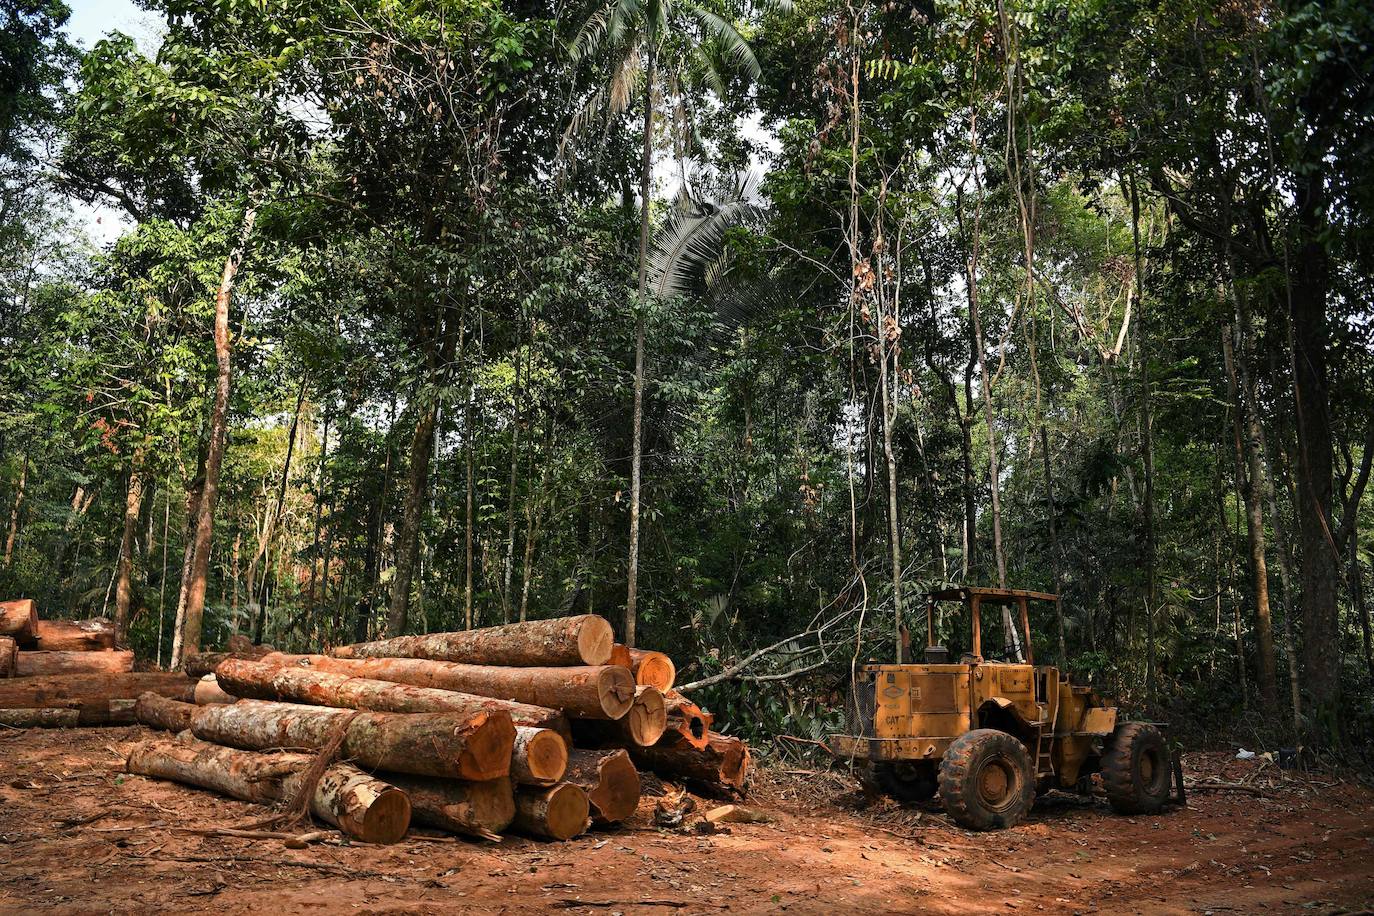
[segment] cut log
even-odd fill
[[[175,699],[189,701],[193,699],[194,683],[176,673],[145,673],[96,674],[19,678],[0,681],[0,708],[70,707],[81,701],[107,701],[113,699],[135,699],[147,690]]]
[[[35,602],[31,599],[20,599],[9,601],[0,601],[0,635],[11,637],[21,643],[28,644],[37,637],[38,621]]]
[[[598,824],[622,822],[633,815],[638,808],[641,792],[639,775],[628,753],[622,749],[607,750],[574,750],[570,756],[566,781],[579,786],[586,792],[592,816]]]
[[[135,699],[86,699],[72,701],[62,706],[0,709],[0,725],[12,728],[57,728],[131,725],[135,723]]]
[[[676,674],[675,666],[670,657],[664,653],[640,649],[627,649],[631,662],[630,666],[637,684],[653,686],[666,694],[674,685]]]
[[[197,705],[228,704],[237,702],[238,696],[227,693],[220,685],[214,674],[206,674],[195,683],[194,694],[194,701]]]
[[[627,749],[637,764],[664,777],[691,780],[714,787],[725,788],[743,793],[747,782],[751,760],[747,744],[740,739],[710,732],[705,749],[698,749],[679,737],[676,733],[669,732],[660,743],[652,747]]]
[[[131,651],[65,651],[19,651],[18,656],[17,675],[24,676],[108,673],[112,674],[132,672],[135,654]]]
[[[675,691],[669,691],[665,696],[667,730],[678,733],[682,739],[697,749],[706,749],[710,726],[714,717]]]
[[[522,788],[517,791],[515,797],[516,814],[513,823],[515,827],[523,832],[548,839],[567,840],[584,833],[589,825],[589,804],[586,793],[581,787],[565,782],[548,789]]]
[[[603,665],[610,656],[614,642],[612,628],[606,620],[596,615],[578,616],[531,621],[473,630],[400,637],[336,648],[332,654],[344,658],[412,658],[459,662],[466,664],[529,667]]]
[[[182,666],[186,675],[199,678],[214,672],[221,662],[232,659],[244,659],[248,660],[259,659],[275,653],[275,649],[269,645],[253,646],[251,644],[246,647],[240,645],[237,649],[223,652],[203,652],[187,658]]]
[[[509,775],[515,733],[509,715],[498,711],[468,716],[446,713],[407,714],[348,710],[242,699],[238,703],[198,706],[192,718],[192,730],[197,738],[247,749],[296,748],[315,750],[324,746],[345,718],[354,716],[346,730],[340,754],[367,768],[480,781]]]
[[[162,730],[177,732],[190,728],[191,717],[196,705],[170,699],[150,691],[143,694],[137,699],[135,707],[135,718],[139,723]]]
[[[13,677],[17,674],[18,644],[14,637],[2,636],[0,640],[0,678],[8,678]]]
[[[388,777],[406,792],[411,802],[413,818],[416,822],[448,831],[486,838],[494,838],[510,826],[516,815],[514,792],[510,779],[506,778],[475,782],[397,775]]]
[[[77,621],[57,620],[38,620],[35,629],[36,648],[45,651],[60,651],[89,652],[116,649],[114,621],[104,618]]]
[[[132,773],[161,778],[209,789],[240,800],[268,804],[294,796],[300,787],[300,778],[313,760],[312,755],[286,752],[259,753],[237,750],[195,740],[163,740],[139,743],[129,754],[127,769]],[[401,839],[409,828],[411,808],[405,792],[348,764],[337,763],[327,767],[309,802],[311,813],[362,842],[393,843]]]
[[[270,656],[258,661],[233,659],[223,662],[216,672],[222,687],[235,696],[257,699],[271,699],[317,705],[391,712],[450,712],[465,715],[499,711],[508,714],[515,725],[552,729],[564,735],[568,735],[566,722],[559,710],[444,689],[418,686],[324,670],[307,660],[338,661],[322,656]],[[284,663],[283,659],[296,659],[295,663]]]
[[[573,733],[576,742],[591,747],[610,747],[651,746],[660,740],[667,727],[666,711],[663,695],[655,687],[644,685],[636,688],[635,699],[628,714],[618,720],[574,720]]]
[[[510,773],[515,781],[524,784],[540,786],[550,786],[563,779],[568,765],[569,753],[569,742],[559,733],[551,729],[517,726]]]
[[[541,667],[500,667],[404,658],[342,659],[327,656],[274,654],[264,657],[263,662],[303,667],[366,678],[471,694],[557,710],[576,717],[616,719],[625,715],[633,704],[635,687],[632,676],[627,669],[611,666],[545,668]],[[522,724],[553,725],[526,721]]]

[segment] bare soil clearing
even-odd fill
[[[1374,901],[1374,791],[1327,774],[1290,780],[1257,796],[1238,792],[1193,792],[1189,808],[1146,818],[1117,818],[1102,803],[1054,795],[1038,804],[1028,823],[1000,833],[974,834],[953,827],[935,805],[904,809],[886,800],[868,803],[839,775],[761,770],[748,806],[774,818],[770,824],[732,824],[713,835],[660,831],[652,826],[654,799],[648,796],[625,828],[597,830],[563,844],[508,838],[499,843],[413,836],[394,846],[349,845],[340,839],[291,850],[278,841],[199,836],[176,828],[236,827],[263,817],[265,809],[185,787],[122,773],[122,754],[148,732],[140,727],[0,733],[0,912],[143,912],[159,907],[184,912],[248,913],[557,912],[582,913],[832,913],[856,910],[915,913],[1100,912],[1156,913],[1357,912]],[[1279,774],[1219,753],[1187,755],[1189,777],[1265,785]]]

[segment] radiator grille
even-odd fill
[[[847,705],[847,719],[848,733],[853,736],[870,738],[874,737],[874,724],[876,701],[876,681],[870,677],[854,683]]]

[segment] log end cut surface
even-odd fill
[[[651,746],[661,738],[667,727],[667,716],[663,694],[656,688],[651,686],[642,686],[637,689],[635,699],[627,716],[627,724],[630,736],[640,746]]]
[[[408,831],[412,814],[411,802],[405,792],[395,787],[388,787],[375,796],[357,821],[354,835],[365,842],[388,844],[399,842]]]
[[[581,621],[577,639],[578,645],[578,652],[584,664],[591,665],[604,665],[610,660],[615,643],[613,629],[605,619],[594,615],[586,615]]]
[[[475,781],[491,780],[509,775],[515,737],[515,727],[508,713],[494,712],[473,717],[469,726],[465,748],[458,761],[458,778]]]
[[[601,709],[608,719],[617,720],[623,717],[630,711],[635,699],[635,686],[632,673],[627,669],[616,666],[604,666],[597,672],[596,683]]]
[[[660,652],[641,650],[631,650],[632,666],[637,684],[652,686],[665,693],[674,686],[676,674],[675,665],[669,656]]]
[[[604,751],[575,750],[569,770],[569,780],[580,786],[586,791],[592,814],[598,823],[614,823],[626,820],[636,812],[641,796],[641,784],[638,772],[627,752],[622,749]]]
[[[568,743],[561,734],[551,729],[523,727],[518,726],[512,763],[511,772],[519,781],[537,785],[553,785],[563,778],[567,769],[569,758]]]
[[[587,794],[581,787],[565,782],[548,789],[523,789],[517,793],[515,825],[523,831],[542,837],[559,840],[566,840],[582,834],[588,827],[590,809]]]

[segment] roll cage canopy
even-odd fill
[[[1018,658],[1028,664],[1034,664],[1028,610],[1028,602],[1032,600],[1059,602],[1059,596],[1049,593],[1027,590],[966,586],[928,592],[926,596],[927,610],[927,648],[935,647],[934,622],[934,603],[941,601],[962,601],[969,607],[972,629],[971,655],[982,659],[980,609],[983,604],[996,605],[1013,605],[1018,607],[1021,633],[1012,628],[1010,635],[1012,650]]]

